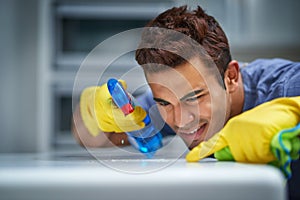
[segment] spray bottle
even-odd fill
[[[143,121],[145,123],[145,127],[139,130],[128,132],[126,132],[129,142],[137,149],[144,154],[149,158],[153,156],[158,149],[162,147],[162,135],[159,130],[156,129],[151,121],[149,114],[147,114]],[[133,112],[136,105],[136,101],[133,96],[129,95],[125,90],[121,84],[115,79],[113,78],[108,80],[107,84],[108,90],[115,104],[121,109],[125,116]]]

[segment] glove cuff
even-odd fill
[[[214,153],[214,156],[217,160],[222,161],[235,161],[235,160],[229,148],[230,147],[226,147]]]
[[[299,159],[300,141],[299,137],[300,133],[300,122],[298,125],[294,127],[289,129],[285,129],[276,134],[272,139],[270,146],[271,150],[273,154],[277,159],[276,164],[284,173],[289,179],[291,176],[291,168],[290,166],[292,161],[295,160]]]

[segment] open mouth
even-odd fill
[[[199,144],[203,139],[204,141],[204,135],[207,125],[207,123],[203,124],[199,127],[190,131],[186,132],[188,131],[182,132],[184,131],[180,131],[179,134],[184,140],[185,138],[185,141],[190,141],[188,142],[193,144],[190,145],[195,145],[194,142],[195,143]]]

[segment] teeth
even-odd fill
[[[188,133],[185,134],[193,134],[197,132],[198,128],[196,128],[196,129]]]

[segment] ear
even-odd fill
[[[230,93],[231,93],[237,90],[238,88],[239,80],[239,76],[240,72],[239,69],[239,65],[237,61],[236,60],[232,60],[231,63],[230,61],[224,75],[224,82],[226,86],[227,91]]]

